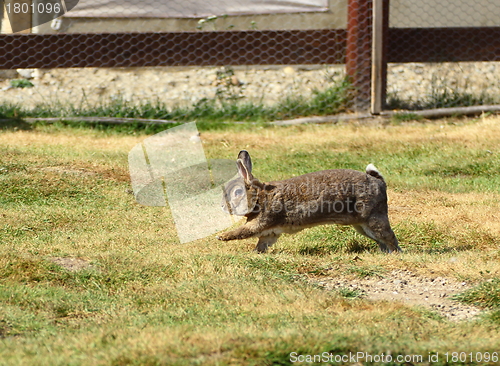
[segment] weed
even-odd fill
[[[354,298],[360,298],[364,296],[363,291],[362,291],[358,289],[355,289],[343,287],[337,290],[337,291],[341,297],[353,299]]]
[[[233,103],[240,99],[245,98],[242,94],[241,85],[240,81],[236,77],[233,69],[229,67],[225,67],[221,69],[216,71],[216,83],[217,87],[216,94],[216,99],[220,102],[222,106]]]
[[[392,123],[397,124],[404,122],[415,121],[420,121],[423,119],[420,115],[413,113],[396,113],[392,115],[391,120]]]
[[[26,79],[11,79],[10,82],[11,87],[16,88],[25,88],[34,87],[34,84],[28,80]]]
[[[388,93],[387,107],[390,109],[398,109],[415,110],[441,108],[460,107],[479,105],[495,104],[498,103],[498,99],[490,94],[487,90],[483,90],[478,93],[472,92],[468,82],[459,82],[458,85],[451,86],[447,76],[441,73],[432,75],[429,92],[424,98],[417,100],[404,100],[398,97],[396,93]]]

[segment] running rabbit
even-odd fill
[[[310,173],[284,180],[266,183],[262,183],[252,175],[252,163],[248,151],[241,150],[237,159],[238,177],[224,185],[222,207],[224,211],[233,215],[246,216],[247,222],[234,230],[218,235],[217,239],[225,241],[256,237],[260,238],[255,249],[259,253],[266,252],[269,246],[273,245],[282,233],[295,233],[309,227],[325,224],[351,225],[360,233],[376,241],[383,252],[401,251],[396,237],[390,226],[388,215],[386,184],[382,176],[372,164],[367,165],[366,173],[347,169],[326,170]]]

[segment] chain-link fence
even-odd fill
[[[0,87],[3,102],[17,105],[27,109],[40,105],[50,106],[53,113],[80,114],[98,110],[109,115],[193,120],[208,117],[236,120],[283,119],[302,116],[332,114],[352,110],[367,110],[372,96],[372,0],[300,0],[294,1],[266,0],[257,2],[253,0],[186,0],[180,1],[150,0],[138,3],[125,0],[96,1],[92,0],[5,0],[2,5],[3,17],[1,26],[0,45],[5,51],[0,57]],[[384,61],[387,62],[387,107],[392,108],[421,108],[498,103],[500,44],[500,3],[496,0],[481,0],[473,4],[467,1],[407,0],[391,0],[384,38]],[[388,6],[389,0],[376,0]]]

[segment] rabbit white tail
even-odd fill
[[[378,179],[383,180],[384,180],[383,176],[381,174],[378,170],[373,164],[369,164],[366,168],[366,173]]]

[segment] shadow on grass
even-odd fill
[[[375,247],[371,243],[367,241],[354,239],[349,239],[340,244],[336,243],[325,243],[313,244],[309,246],[304,246],[299,249],[298,253],[302,255],[317,256],[322,256],[340,252],[357,254],[367,252],[373,251]]]
[[[20,119],[2,119],[3,116],[0,113],[0,131],[6,131],[27,130],[31,130],[33,129],[32,125]]]
[[[461,245],[459,246],[446,246],[425,248],[413,247],[408,248],[408,252],[410,252],[416,254],[445,254],[463,252],[472,250],[475,247],[472,245]]]

